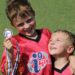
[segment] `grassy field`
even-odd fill
[[[30,0],[31,3],[33,8],[34,8],[35,12],[36,12],[36,16],[37,28],[43,28],[41,27],[45,28],[44,27],[48,28],[52,31],[54,31],[58,29],[65,29],[70,31],[74,33],[75,33],[75,0],[41,0],[43,1],[39,0]],[[15,35],[16,31],[13,27],[12,28],[6,16],[5,11],[6,4],[6,0],[1,0],[0,3],[0,59],[3,51],[2,42],[3,44],[3,38],[4,40],[3,34],[4,28],[9,27],[11,27],[13,30]]]

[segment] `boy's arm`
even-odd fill
[[[5,49],[2,55],[1,64],[1,71],[3,75],[7,75],[8,69],[8,63],[6,54],[6,50]],[[11,61],[12,63],[13,61],[13,56],[9,53]]]
[[[13,65],[13,47],[12,43],[10,39],[5,39],[3,45],[5,48],[5,49],[2,56],[1,66],[1,70],[3,74],[3,75],[7,75],[8,66],[8,62],[7,55],[8,55]]]

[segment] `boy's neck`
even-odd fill
[[[65,57],[62,58],[59,58],[55,60],[54,65],[56,68],[61,69],[70,61]]]
[[[36,39],[38,36],[37,32],[35,30],[35,32],[28,36],[25,36],[32,39]]]

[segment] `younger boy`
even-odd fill
[[[75,75],[75,71],[72,64],[71,65],[72,61],[74,60],[70,61],[72,60],[69,60],[69,57],[73,54],[75,47],[75,35],[68,31],[64,30],[59,30],[55,32],[54,32],[51,37],[48,48],[49,48],[50,55],[52,55],[53,56],[55,60],[54,61],[54,75]]]

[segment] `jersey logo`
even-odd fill
[[[50,61],[47,53],[43,52],[35,52],[34,54],[33,52],[30,58],[28,64],[28,68],[30,72],[35,73],[39,72],[41,70],[48,64],[50,64]]]

